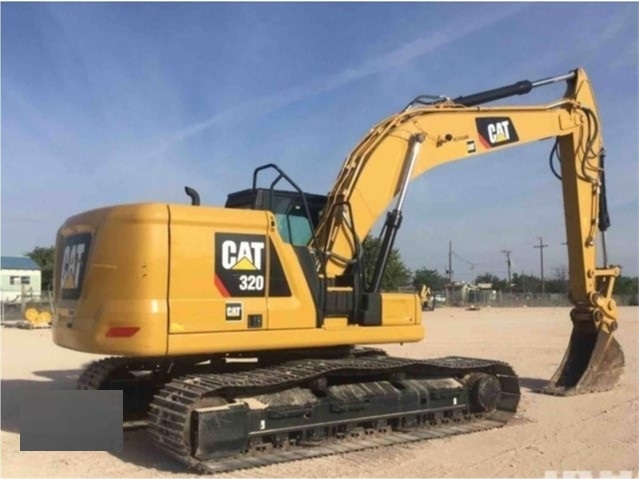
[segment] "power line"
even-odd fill
[[[448,266],[445,270],[446,274],[448,277],[449,283],[452,283],[453,276],[452,259],[453,257],[467,264],[473,273],[477,267],[483,268],[491,268],[503,264],[501,261],[481,262],[473,262],[462,256],[452,249],[452,241],[449,241]],[[508,278],[508,284],[510,284],[512,280],[512,274],[513,262],[511,258],[512,250],[502,250],[501,252],[505,254],[507,259],[507,270],[501,270],[500,273],[506,273]],[[548,245],[544,245],[545,248]]]
[[[470,268],[474,268],[476,265],[476,264],[472,262],[467,260],[459,255],[453,251],[452,254],[458,259],[466,263],[472,267]]]

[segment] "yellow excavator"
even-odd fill
[[[59,229],[56,242],[54,342],[61,347],[110,356],[86,366],[78,381],[78,389],[122,389],[125,410],[124,427],[146,426],[155,446],[185,464],[203,471],[218,472],[474,431],[505,425],[516,412],[520,398],[519,379],[511,366],[498,360],[456,357],[413,359],[388,356],[377,344],[416,342],[425,338],[420,294],[380,292],[381,281],[400,225],[409,184],[428,170],[447,163],[548,139],[553,140],[549,166],[562,185],[569,262],[572,333],[565,357],[543,391],[559,396],[608,390],[616,384],[624,368],[624,355],[613,334],[617,327],[617,309],[611,293],[621,268],[608,264],[604,234],[610,223],[607,211],[601,126],[592,86],[583,68],[559,76],[514,84],[456,98],[421,96],[371,129],[347,157],[328,196],[306,193],[276,164],[263,165],[254,170],[251,187],[228,195],[225,207],[203,206],[197,191],[185,186],[191,204],[147,203],[106,207],[71,216]],[[483,106],[556,82],[566,82],[565,95],[550,104],[527,106]],[[371,275],[364,272],[362,241],[385,211],[380,251]],[[270,172],[267,183],[257,181]],[[595,258],[600,243],[602,258]]]
[[[435,309],[436,303],[436,296],[432,293],[431,288],[423,284],[422,285],[419,294],[421,305],[422,303],[422,310],[429,310],[431,311]]]

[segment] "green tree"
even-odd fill
[[[541,293],[541,279],[535,276],[523,274],[513,273],[512,280],[513,287],[512,288],[512,292],[521,293]]]
[[[568,270],[566,266],[562,265],[553,269],[553,276],[549,279],[545,279],[545,289],[546,293],[566,294],[568,292],[569,276]]]
[[[442,276],[437,270],[431,270],[424,268],[422,268],[415,271],[413,279],[413,285],[417,290],[423,285],[429,286],[432,292],[437,291],[444,290],[448,281],[446,277]]]
[[[475,283],[488,283],[492,284],[492,289],[506,291],[508,288],[507,280],[501,279],[495,275],[491,273],[486,272],[486,273],[480,275],[475,278]]]
[[[24,255],[32,259],[35,263],[39,265],[41,269],[41,273],[42,283],[41,287],[43,291],[48,291],[52,290],[53,284],[53,274],[55,255],[55,249],[54,245],[49,247],[35,247],[32,251],[24,253]]]
[[[388,261],[382,280],[381,289],[387,291],[397,290],[410,282],[411,272],[402,261],[398,250],[393,248],[389,256]],[[370,284],[381,245],[381,240],[367,236],[363,243],[363,259],[365,267],[365,278],[367,287]]]
[[[639,277],[629,277],[621,275],[615,280],[614,294],[623,295],[635,295],[639,294]]]

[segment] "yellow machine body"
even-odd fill
[[[305,278],[292,246],[281,239],[272,212],[163,204],[117,205],[87,212],[69,219],[59,232],[58,245],[61,256],[56,269],[58,306],[53,328],[54,341],[62,346],[84,352],[137,356],[184,355],[338,346],[363,343],[414,342],[424,338],[418,294],[382,293],[383,319],[379,326],[350,325],[346,316],[325,317],[318,325],[316,308]],[[232,284],[225,284],[225,280],[257,293],[252,296],[231,296]],[[287,294],[271,295],[278,282],[288,284]],[[62,246],[67,238],[78,238],[75,242]]]
[[[603,142],[595,97],[585,72],[581,68],[561,77],[518,84],[465,97],[429,103],[417,101],[373,127],[347,157],[330,192],[310,209],[304,192],[276,198],[273,185],[286,175],[282,172],[267,192],[256,189],[256,169],[248,203],[237,200],[219,208],[199,205],[199,198],[190,205],[150,204],[116,206],[91,211],[69,218],[58,232],[55,278],[56,311],[53,323],[53,341],[62,346],[85,352],[142,357],[169,357],[223,353],[234,354],[418,341],[424,337],[420,295],[380,292],[379,281],[401,220],[402,204],[409,181],[440,165],[553,138],[558,156],[568,248],[573,334],[564,360],[548,389],[558,395],[606,389],[616,382],[623,368],[623,353],[612,336],[617,326],[617,309],[611,293],[620,269],[607,263],[597,266],[596,245],[606,223]],[[477,106],[559,80],[569,82],[564,96],[551,104],[528,106]],[[363,284],[361,241],[396,197],[396,208],[387,216],[384,239],[371,284]]]
[[[379,439],[402,442],[408,437],[429,438],[503,425],[515,416],[521,395],[518,376],[505,362],[463,357],[416,359],[391,357],[382,350],[361,345],[413,342],[423,339],[422,309],[430,294],[383,292],[382,280],[402,217],[402,210],[409,183],[434,167],[552,138],[551,169],[561,183],[569,262],[572,333],[564,358],[543,391],[563,396],[612,389],[624,370],[624,353],[613,335],[617,327],[617,310],[612,294],[620,268],[608,263],[603,236],[609,225],[606,202],[603,141],[595,97],[585,72],[579,69],[560,76],[532,82],[527,81],[450,100],[417,97],[406,108],[373,127],[347,157],[327,196],[305,193],[276,165],[263,165],[254,171],[252,188],[228,194],[224,207],[200,206],[198,192],[186,187],[192,205],[154,203],[116,206],[93,210],[68,218],[57,234],[54,280],[55,304],[53,339],[60,346],[86,352],[115,356],[92,362],[78,378],[77,389],[123,391],[123,428],[144,423],[154,444],[184,464],[212,473],[330,453],[363,437],[370,446]],[[544,106],[479,106],[565,79],[567,87],[564,97]],[[385,210],[386,218],[372,275],[368,270],[362,242]],[[257,175],[267,168],[279,174],[268,189],[257,187]],[[284,178],[295,191],[274,188]],[[597,245],[602,244],[603,261],[597,262]]]

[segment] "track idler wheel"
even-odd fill
[[[502,390],[499,380],[495,376],[484,373],[472,373],[465,378],[465,383],[468,389],[471,412],[486,412],[495,410],[501,396]]]
[[[598,328],[594,321],[573,319],[573,329],[568,347],[561,364],[549,382],[540,392],[548,394],[565,396],[607,391],[615,387],[623,372],[625,360],[622,348],[613,336],[613,332],[608,330],[602,326]]]

